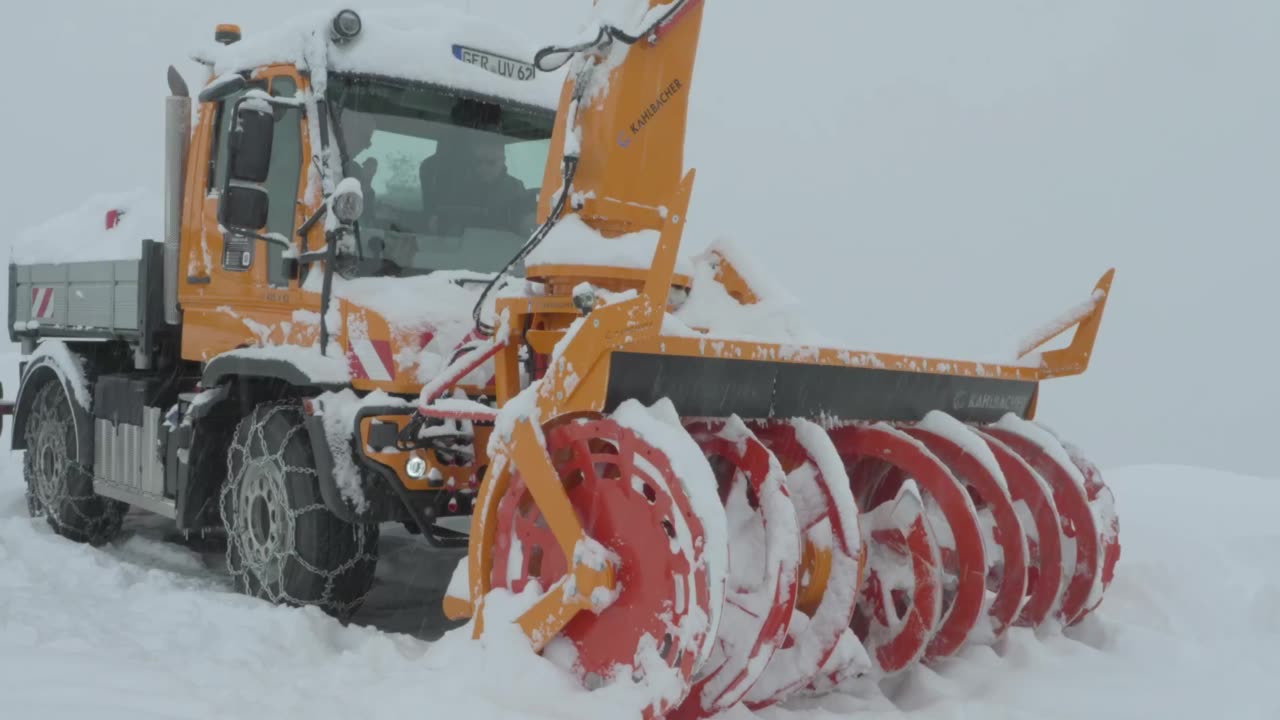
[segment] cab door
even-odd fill
[[[229,146],[238,102],[253,90],[265,91],[280,99],[297,98],[300,84],[295,67],[278,66],[260,70],[245,88],[220,101],[201,105],[201,122],[193,143],[188,188],[200,188],[199,194],[188,199],[184,221],[181,302],[183,310],[183,358],[202,362],[234,348],[306,343],[319,329],[295,321],[294,310],[319,309],[318,295],[303,292],[284,264],[283,247],[225,229],[220,221],[224,190],[227,186]],[[271,234],[294,241],[297,229],[310,211],[299,199],[306,186],[308,147],[303,107],[272,104],[274,119],[269,163],[265,180],[266,221],[258,234]]]

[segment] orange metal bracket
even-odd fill
[[[685,221],[694,183],[696,178],[696,170],[690,170],[684,177],[671,199],[669,212],[662,230],[650,273],[643,291],[648,297],[653,307],[664,308],[671,288]]]
[[[528,417],[517,422],[512,432],[496,452],[477,499],[472,522],[469,565],[470,602],[456,597],[447,600],[446,611],[454,619],[475,615],[474,636],[483,634],[483,601],[491,586],[492,550],[496,528],[497,504],[509,486],[510,474],[517,468],[570,564],[570,572],[518,620],[536,650],[540,650],[582,610],[591,608],[592,591],[599,588],[613,589],[616,583],[615,568],[607,564],[599,570],[572,560],[579,543],[587,539],[534,423]],[[603,409],[606,366],[600,361],[619,347],[658,336],[674,271],[696,173],[689,171],[674,194],[651,267],[639,296],[592,310],[549,367],[537,397],[538,417],[544,421]],[[571,581],[573,592],[565,593]]]
[[[1045,352],[1041,355],[1040,378],[1047,379],[1082,374],[1088,367],[1110,291],[1115,272],[1114,268],[1107,271],[1098,282],[1090,300],[1075,309],[1025,342],[1019,349],[1018,358],[1021,359],[1073,327],[1077,328],[1070,343],[1067,347]]]
[[[570,573],[550,588],[540,600],[520,617],[519,623],[533,644],[535,651],[539,651],[568,624],[579,611],[590,608],[592,592],[601,587],[613,590],[615,585],[614,568],[606,562],[602,570],[595,570],[577,561],[575,551],[587,538],[565,491],[560,477],[549,457],[537,430],[527,417],[517,423],[512,434],[512,458],[569,564]],[[574,582],[570,593],[565,590],[571,576]]]
[[[737,268],[726,256],[719,252],[713,251],[717,264],[716,281],[720,283],[734,300],[743,305],[753,305],[759,302],[759,297]]]

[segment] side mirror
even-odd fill
[[[198,96],[199,102],[203,103],[220,101],[242,90],[247,84],[246,78],[239,74],[234,73],[218,77],[202,90]]]
[[[230,133],[228,151],[230,179],[250,183],[261,183],[267,180],[273,144],[275,115],[270,103],[251,94],[237,103],[235,125]]]
[[[227,185],[219,204],[219,221],[227,230],[246,232],[254,235],[268,223],[269,196],[266,191],[259,187],[239,185]]]
[[[261,91],[251,91],[233,105],[235,120],[228,137],[228,170],[219,207],[219,223],[230,232],[256,237],[268,223],[269,196],[262,184],[267,180],[273,143],[275,116],[272,106]]]

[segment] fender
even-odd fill
[[[338,367],[345,369],[346,358],[335,358],[333,371],[320,376],[286,358],[276,357],[256,357],[250,349],[229,352],[215,357],[207,363],[202,374],[202,386],[207,389],[223,387],[239,379],[274,379],[297,389],[339,392],[350,388],[349,380],[336,372]],[[401,520],[406,516],[393,494],[372,478],[363,478],[362,483],[367,502],[367,508],[361,513],[344,498],[337,484],[331,446],[322,421],[310,413],[304,403],[305,429],[311,443],[321,495],[328,509],[346,522],[355,523],[385,520]],[[226,392],[209,406],[225,401]],[[252,408],[247,404],[242,410],[247,412]],[[207,406],[201,413],[210,411]]]
[[[252,377],[277,379],[294,387],[338,391],[349,387],[349,380],[345,378],[340,379],[336,373],[327,373],[322,377],[285,358],[250,355],[251,350],[238,350],[219,355],[207,362],[202,375],[202,385],[207,388],[215,387],[227,380],[239,377]],[[335,359],[334,365],[345,369],[345,359]]]
[[[28,362],[21,375],[17,397],[14,404],[11,450],[26,450],[24,433],[33,400],[38,391],[45,383],[54,381],[59,382],[70,401],[73,425],[77,440],[75,461],[80,464],[92,466],[94,454],[93,449],[94,443],[93,424],[90,410],[77,401],[76,383],[83,383],[92,403],[92,392],[85,379],[93,374],[88,359],[77,353],[60,340],[45,340]],[[82,363],[83,368],[67,367],[65,360]],[[80,376],[73,378],[68,375],[74,373]]]
[[[373,521],[404,521],[412,516],[410,506],[401,507],[397,497],[392,492],[395,486],[383,482],[384,478],[365,475],[360,478],[366,506],[363,512],[357,510],[345,497],[337,485],[336,468],[331,443],[322,418],[308,410],[308,405],[304,405],[304,422],[312,447],[322,499],[329,510],[344,521],[351,523],[365,523]],[[354,451],[361,445],[353,434],[351,442],[353,460],[363,455]],[[352,433],[359,433],[357,421]]]

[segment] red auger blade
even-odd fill
[[[1099,544],[1101,571],[1096,577],[1089,598],[1082,613],[1076,617],[1075,622],[1079,622],[1100,604],[1107,588],[1112,582],[1121,551],[1119,539],[1119,521],[1112,492],[1104,483],[1099,469],[1082,454],[1078,448],[1068,443],[1062,443],[1072,461],[1084,476],[1086,492],[1099,534]]]
[[[729,579],[722,616],[711,657],[701,669],[686,700],[670,717],[682,719],[710,717],[740,702],[766,668],[774,652],[783,645],[798,595],[801,542],[796,513],[785,485],[785,475],[777,459],[737,416],[723,422],[691,423],[686,427],[708,458],[717,477],[728,520],[730,536]]]
[[[1026,589],[1026,568],[1027,544],[1002,471],[994,454],[985,442],[969,427],[943,413],[935,412],[929,414],[918,426],[904,429],[906,433],[919,440],[948,467],[969,493],[974,503],[982,529],[984,546],[987,556],[986,583],[988,594],[985,610],[967,640],[987,644],[993,643],[1003,634],[1020,610]]]
[[[799,528],[812,550],[819,548],[830,553],[830,566],[822,577],[811,577],[813,570],[807,567],[800,588],[800,604],[790,626],[786,643],[779,649],[744,700],[749,709],[757,710],[784,700],[819,676],[840,648],[842,654],[835,661],[842,672],[856,659],[847,642],[842,646],[841,639],[851,634],[850,624],[865,562],[858,515],[844,464],[825,430],[807,419],[755,427],[756,434],[772,450],[788,473],[787,486],[798,514]],[[821,594],[816,602],[807,601],[814,591]]]
[[[1095,579],[1100,573],[1100,545],[1097,527],[1086,493],[1084,477],[1054,436],[1033,423],[1008,415],[998,423],[986,429],[987,433],[1000,440],[1024,458],[1028,463],[1052,487],[1054,503],[1061,518],[1060,531],[1063,542],[1063,572],[1066,585],[1055,615],[1064,623],[1074,623],[1082,614],[1093,593]]]
[[[1025,595],[1013,624],[1024,627],[1039,626],[1051,613],[1062,588],[1062,548],[1060,532],[1061,519],[1053,503],[1051,488],[1027,462],[1000,440],[978,429],[977,433],[990,447],[1006,479],[1027,545],[1026,578]]]
[[[903,485],[895,497],[872,508],[863,515],[862,521],[868,549],[868,575],[856,604],[852,627],[881,674],[892,674],[905,669],[920,660],[938,625],[942,610],[941,559],[939,550],[925,518],[923,502],[913,482]],[[852,484],[858,489],[859,473],[855,472]]]
[[[833,436],[853,432],[851,441],[836,440],[837,447],[851,449],[860,457],[877,459],[892,466],[874,493],[872,507],[888,493],[898,494],[899,486],[909,480],[914,481],[922,493],[923,509],[940,552],[943,588],[941,621],[928,645],[926,659],[950,656],[962,645],[982,613],[986,588],[986,556],[976,510],[968,493],[948,467],[921,442],[900,430],[885,424],[835,429]]]
[[[578,613],[555,642],[571,643],[558,657],[570,657],[571,670],[588,689],[631,680],[633,670],[660,657],[687,686],[706,641],[706,633],[688,634],[679,631],[687,618],[713,617],[707,565],[702,557],[691,557],[684,547],[701,548],[705,543],[703,526],[667,456],[630,429],[611,419],[567,422],[546,433],[547,448],[585,533],[617,557],[619,593],[616,598],[600,598],[600,610]],[[568,562],[520,473],[516,471],[499,505],[491,587],[518,593],[535,581],[544,592],[567,575]],[[666,713],[666,705],[646,709],[647,717]],[[555,654],[556,644],[548,645],[547,656]]]

